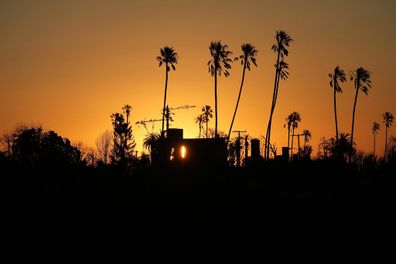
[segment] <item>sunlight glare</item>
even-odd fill
[[[182,146],[181,149],[181,157],[184,159],[186,156],[186,150],[185,146]]]

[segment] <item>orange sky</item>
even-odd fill
[[[373,87],[368,96],[359,94],[356,117],[355,136],[359,149],[372,151],[371,125],[374,120],[382,124],[378,137],[377,153],[382,153],[385,130],[382,121],[382,112],[389,111],[396,115],[396,73],[396,52],[395,1],[250,1],[212,1],[146,1],[0,1],[0,133],[8,132],[19,123],[42,124],[45,129],[51,129],[68,138],[93,146],[97,136],[107,129],[111,129],[110,114],[119,110],[127,103],[133,106],[132,118],[134,122],[146,118],[159,118],[162,105],[165,72],[155,60],[160,48],[166,45],[172,46],[179,55],[179,63],[175,72],[170,73],[168,100],[170,106],[193,104],[200,108],[176,112],[174,126],[185,129],[185,137],[195,137],[199,133],[194,118],[205,103],[214,106],[213,78],[208,74],[209,44],[211,40],[220,40],[228,45],[235,55],[240,55],[240,44],[247,42],[254,44],[259,51],[257,59],[259,67],[247,73],[244,89],[234,129],[247,130],[251,136],[257,137],[264,134],[268,120],[273,87],[275,55],[270,49],[274,41],[274,31],[281,29],[289,33],[295,41],[289,51],[290,79],[281,83],[277,106],[274,116],[272,140],[280,147],[287,144],[287,131],[283,127],[286,116],[293,111],[300,112],[303,120],[299,128],[312,130],[312,144],[316,151],[321,136],[329,137],[335,135],[332,91],[329,85],[328,73],[338,64],[347,72],[362,66],[371,71]],[[221,77],[218,82],[219,96],[219,130],[228,131],[239,87],[242,69],[239,63],[234,63],[230,78]],[[344,93],[338,96],[339,131],[350,133],[354,91],[352,81],[343,85]],[[133,126],[138,149],[141,150],[145,129]],[[396,123],[388,133],[395,135]]]

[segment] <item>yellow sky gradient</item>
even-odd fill
[[[194,109],[177,111],[172,127],[184,128],[186,137],[196,137],[199,131],[194,119],[204,104],[214,105],[213,79],[208,72],[207,63],[210,58],[208,46],[211,40],[220,40],[228,45],[235,56],[240,54],[240,44],[250,42],[259,50],[257,59],[258,67],[247,73],[243,92],[234,129],[247,130],[254,138],[265,134],[272,97],[275,55],[271,50],[276,30],[284,30],[295,40],[289,50],[290,78],[280,84],[278,101],[273,120],[272,140],[279,148],[287,144],[287,130],[283,127],[287,114],[297,110],[303,118],[299,129],[311,129],[315,157],[320,137],[335,136],[332,90],[329,85],[328,73],[338,64],[347,73],[361,65],[371,72],[373,87],[368,96],[359,93],[356,113],[355,136],[358,147],[365,151],[372,151],[371,123],[375,121],[381,123],[381,130],[377,138],[377,153],[382,155],[385,130],[382,124],[382,113],[389,111],[396,115],[396,73],[396,56],[394,50],[396,40],[395,1],[229,1],[147,1],[0,1],[0,133],[10,132],[18,123],[42,124],[45,129],[51,129],[75,142],[80,141],[93,147],[96,138],[104,131],[111,128],[110,114],[120,110],[125,103],[133,106],[132,121],[161,117],[165,72],[155,59],[161,47],[168,45],[174,47],[180,58],[175,71],[170,73],[168,99],[169,106],[189,104],[199,106]],[[218,82],[219,129],[227,133],[232,116],[241,78],[242,66],[235,62],[229,78],[220,77]],[[354,90],[352,82],[348,81],[343,87],[345,93],[338,95],[339,131],[350,133]],[[133,125],[138,150],[142,150],[142,141],[145,132],[144,128]],[[395,135],[396,124],[389,129],[388,135]]]

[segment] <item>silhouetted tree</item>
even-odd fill
[[[291,127],[292,131],[291,146],[291,155],[293,155],[294,137],[295,133],[294,133],[296,128],[298,128],[298,126],[301,121],[301,116],[297,111],[296,113],[295,111],[291,113],[290,118]]]
[[[345,160],[349,157],[355,156],[356,152],[357,152],[355,144],[352,145],[349,136],[351,136],[347,133],[340,133],[339,135],[339,139],[338,141],[333,138],[330,140],[330,144],[329,145],[332,158],[347,161]]]
[[[257,68],[256,60],[255,56],[256,57],[258,52],[254,46],[252,44],[248,43],[249,44],[243,44],[241,47],[243,54],[238,57],[240,58],[236,57],[234,60],[236,61],[240,59],[241,61],[241,65],[243,65],[242,79],[241,81],[240,88],[237,101],[230,127],[228,134],[227,142],[228,142],[231,134],[238,107],[243,87],[244,83],[245,75],[245,71],[247,68],[250,72],[250,66],[252,62]]]
[[[13,135],[12,147],[12,158],[24,164],[32,165],[36,165],[40,164],[50,166],[81,166],[81,153],[79,149],[71,145],[71,142],[67,138],[63,138],[55,133],[54,131],[44,132],[41,127],[34,128],[21,127],[16,129]]]
[[[354,143],[353,141],[354,133],[355,113],[358,95],[359,90],[361,90],[364,94],[368,95],[368,89],[372,87],[371,85],[370,74],[367,70],[361,67],[360,67],[351,73],[351,78],[350,76],[351,81],[354,81],[354,86],[356,91],[355,96],[352,115],[352,119],[351,138],[351,144],[353,147]]]
[[[211,118],[213,118],[213,111],[210,105],[205,105],[204,107],[203,105],[201,112],[202,110],[202,114],[204,118],[204,122],[206,123],[206,138],[208,138],[208,124]]]
[[[278,94],[279,84],[280,79],[287,79],[289,74],[287,70],[289,65],[284,61],[284,56],[288,56],[288,52],[287,48],[292,41],[293,41],[291,37],[284,31],[276,31],[275,37],[276,43],[272,46],[272,50],[277,53],[277,58],[275,66],[276,70],[275,72],[274,87],[272,102],[270,111],[270,115],[267,129],[266,138],[266,146],[264,156],[267,160],[269,157],[270,144],[271,133],[272,119],[276,104]]]
[[[5,133],[4,135],[0,137],[0,142],[3,147],[3,148],[5,152],[5,156],[9,158],[12,156],[12,143],[14,139],[13,138],[13,134],[11,133]]]
[[[34,128],[20,127],[15,130],[13,135],[12,150],[12,158],[21,161],[26,164],[35,164],[39,161],[40,147],[43,136],[43,132],[41,127]]]
[[[127,123],[123,114],[119,113],[112,113],[111,117],[113,128],[113,157],[112,155],[113,162],[120,163],[124,163],[132,159],[135,146],[136,145],[132,134],[132,128],[129,122]],[[129,113],[127,117],[129,119]]]
[[[235,138],[234,139],[229,141],[227,145],[227,156],[228,162],[231,167],[235,166],[237,159],[237,144],[239,143],[235,142],[238,140]]]
[[[96,147],[99,157],[99,158],[104,164],[108,164],[110,160],[111,153],[113,146],[113,134],[108,130],[107,130],[101,134],[96,140]]]
[[[304,137],[304,148],[307,143],[308,143],[312,136],[312,132],[311,134],[310,130],[306,129],[304,129],[302,133],[302,134]]]
[[[338,140],[338,125],[337,114],[336,99],[336,95],[337,93],[341,93],[343,92],[339,82],[345,82],[346,80],[345,74],[343,70],[338,66],[334,69],[333,73],[329,73],[330,81],[330,85],[333,89],[334,93],[333,94],[334,108],[335,120],[336,136],[336,140]]]
[[[81,154],[81,159],[85,166],[94,167],[97,163],[98,159],[97,158],[97,154],[95,150],[95,149],[86,145],[82,142],[78,142],[78,143],[74,145],[80,152]]]
[[[396,137],[392,136],[390,136],[389,141],[386,148],[387,150],[386,156],[387,158],[387,163],[392,164],[393,164],[394,167],[396,164]]]
[[[126,123],[129,123],[129,117],[132,110],[132,107],[129,105],[127,104],[122,107],[122,108],[124,115],[125,113],[126,119]]]
[[[173,71],[174,70],[176,69],[174,65],[178,63],[178,56],[177,54],[172,47],[164,46],[166,47],[161,48],[160,51],[160,56],[156,56],[158,57],[156,58],[159,63],[159,67],[161,67],[163,63],[165,65],[166,75],[165,81],[164,98],[163,108],[162,115],[162,121],[161,136],[163,136],[164,129],[164,125],[165,117],[167,92],[168,82],[168,73],[172,67]]]
[[[219,137],[217,132],[218,128],[218,117],[217,94],[217,76],[219,76],[223,73],[225,77],[228,77],[230,74],[228,70],[231,69],[232,60],[228,57],[232,55],[232,51],[228,51],[228,45],[224,45],[219,41],[211,41],[209,48],[211,56],[211,60],[208,61],[209,72],[214,78],[215,102],[215,137]]]
[[[147,149],[148,150],[150,154],[151,160],[155,159],[155,155],[158,154],[158,148],[159,150],[161,136],[159,133],[151,132],[146,135],[143,142],[143,147]]]
[[[289,115],[286,119],[286,125],[285,123],[284,127],[287,127],[288,133],[288,143],[287,145],[288,149],[288,153],[290,153],[290,133],[292,122],[293,117],[293,113]]]
[[[208,138],[216,138],[215,130],[210,128],[208,130]],[[228,136],[226,133],[220,130],[217,133],[217,137],[224,138]]]
[[[310,131],[306,129],[302,130],[304,131],[298,136],[303,136],[304,144],[302,149],[301,150],[299,146],[298,154],[299,153],[298,157],[307,160],[311,159],[310,158],[310,156],[312,152],[312,148],[311,146],[307,144],[311,138],[312,135]]]
[[[197,123],[199,127],[199,133],[198,137],[201,138],[201,132],[203,127],[203,123],[205,118],[203,114],[199,114],[195,119],[195,123]]]
[[[394,118],[392,114],[393,113],[387,112],[386,111],[383,115],[383,122],[385,126],[386,132],[385,139],[385,143],[384,158],[386,161],[387,145],[387,139],[388,141],[387,131],[390,126],[392,126]]]
[[[380,129],[380,124],[376,122],[373,122],[371,132],[372,130],[373,136],[373,153],[375,156],[376,142],[376,135]]]

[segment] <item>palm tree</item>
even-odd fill
[[[291,155],[293,155],[293,152],[294,132],[297,127],[298,129],[298,125],[301,121],[301,115],[297,112],[293,112],[291,115],[291,127],[292,131],[291,146]]]
[[[215,104],[215,136],[217,139],[218,135],[217,131],[218,125],[218,118],[217,95],[217,75],[221,76],[222,72],[226,78],[230,75],[228,70],[231,69],[232,60],[228,57],[232,55],[232,51],[228,51],[228,45],[224,45],[219,41],[211,41],[209,48],[211,56],[211,60],[208,61],[208,66],[211,76],[214,76]]]
[[[372,87],[371,85],[370,74],[367,70],[362,67],[360,67],[351,73],[351,78],[350,76],[351,81],[354,81],[354,85],[356,90],[353,108],[352,117],[351,141],[351,146],[353,146],[354,145],[353,140],[354,135],[354,131],[355,113],[358,95],[359,90],[361,90],[364,94],[368,95],[368,89]]]
[[[127,104],[123,106],[122,109],[124,113],[126,116],[126,123],[129,123],[129,117],[132,110],[132,107],[129,105]]]
[[[235,58],[234,61],[241,60],[241,65],[243,65],[242,79],[241,81],[240,88],[236,105],[231,123],[228,135],[227,142],[229,141],[233,125],[236,115],[241,95],[243,87],[245,75],[245,71],[247,68],[250,72],[250,66],[252,62],[257,68],[256,60],[255,56],[256,57],[258,52],[254,46],[252,44],[248,43],[249,44],[242,44],[241,48],[243,53],[243,54],[238,57]]]
[[[201,112],[202,110],[202,114],[204,118],[204,120],[203,120],[206,124],[206,138],[208,138],[208,125],[210,118],[213,118],[213,111],[210,105],[205,105],[204,107],[203,105]]]
[[[330,145],[330,150],[333,158],[340,159],[345,161],[347,157],[355,156],[356,152],[356,145],[351,143],[349,136],[351,136],[347,133],[340,132],[339,136],[339,140],[337,141],[332,138],[329,145]]]
[[[199,138],[201,138],[201,133],[203,126],[203,124],[205,117],[203,114],[199,114],[195,119],[195,123],[197,123],[199,127]]]
[[[143,141],[143,147],[147,149],[150,153],[151,159],[153,159],[154,153],[158,151],[158,148],[161,136],[160,134],[153,132],[151,132],[146,135]]]
[[[290,153],[290,132],[292,123],[293,115],[294,114],[290,114],[286,119],[286,124],[283,126],[286,127],[287,125],[288,133],[288,153]]]
[[[304,129],[302,133],[302,134],[304,137],[304,148],[305,148],[307,143],[308,143],[312,136],[311,132],[309,131],[311,130]]]
[[[288,56],[288,52],[287,48],[292,41],[293,41],[291,37],[284,31],[276,31],[275,37],[276,43],[272,46],[272,50],[277,53],[277,58],[275,66],[276,70],[275,72],[274,87],[272,102],[266,136],[265,158],[268,159],[269,157],[269,150],[271,133],[272,117],[275,109],[278,93],[279,83],[280,79],[287,79],[288,75],[287,68],[288,70],[288,64],[283,60],[285,56]]]
[[[373,153],[375,156],[376,142],[376,134],[378,134],[378,132],[380,129],[380,124],[376,122],[373,122],[372,126],[372,130],[371,128],[373,135],[374,139],[373,144],[374,142],[373,147]]]
[[[159,63],[159,67],[161,67],[163,63],[164,64],[165,64],[166,75],[165,82],[164,99],[162,115],[162,123],[161,136],[163,136],[164,128],[165,113],[167,93],[168,77],[168,73],[171,69],[176,70],[175,66],[178,62],[178,56],[177,54],[172,47],[164,46],[166,47],[161,48],[160,51],[160,56],[157,56],[156,59]]]
[[[335,120],[336,136],[336,140],[338,140],[338,123],[337,119],[336,100],[336,93],[341,93],[343,92],[339,82],[345,82],[346,80],[345,74],[343,70],[338,66],[334,69],[334,71],[333,73],[329,73],[329,77],[331,78],[330,82],[330,86],[333,88],[334,92],[333,101],[334,99],[334,108]]]
[[[390,126],[392,126],[394,118],[392,114],[393,113],[387,112],[386,111],[383,115],[383,122],[385,125],[386,129],[385,142],[384,159],[386,159],[387,147],[387,131]]]

